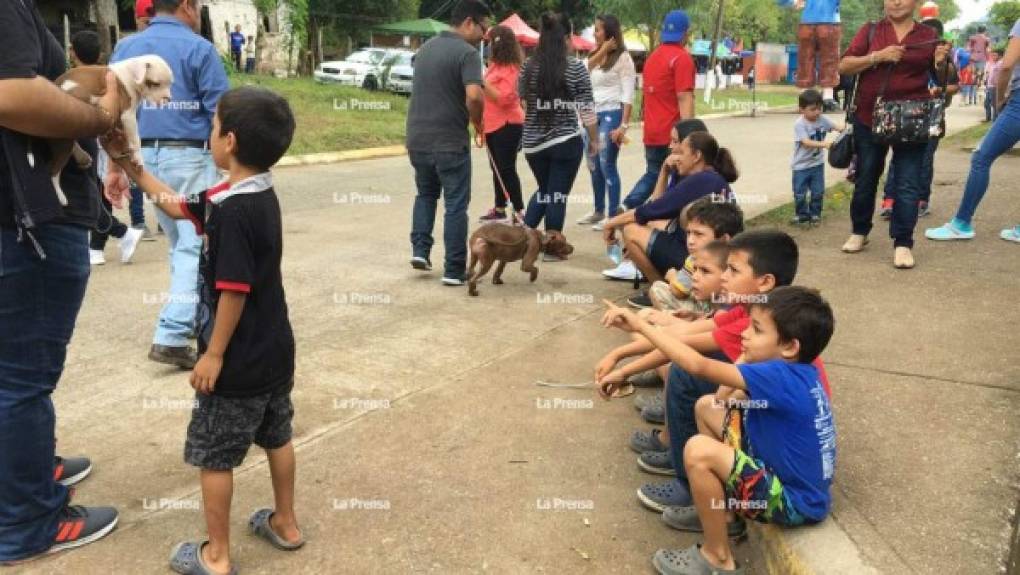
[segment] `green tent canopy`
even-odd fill
[[[390,23],[374,27],[372,31],[412,36],[434,36],[444,31],[449,30],[449,26],[442,22],[431,19],[417,19]]]

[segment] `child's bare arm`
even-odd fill
[[[716,329],[715,321],[711,319],[700,319],[692,321],[679,322],[663,328],[671,335],[676,336],[682,336],[699,334],[704,333],[710,333]]]
[[[222,291],[217,304],[213,332],[208,347],[197,363],[191,375],[190,381],[193,388],[199,393],[208,394],[212,393],[221,370],[225,352],[240,319],[246,300],[246,294],[232,291]]]
[[[818,141],[807,138],[805,138],[800,141],[801,145],[806,148],[821,149],[826,149],[831,147],[831,143],[827,141]]]
[[[644,335],[663,353],[672,361],[676,363],[685,371],[693,376],[709,381],[718,385],[741,389],[746,389],[746,385],[740,372],[734,364],[711,359],[704,356],[681,338],[672,338],[641,320],[631,313],[626,320],[634,323],[634,328]],[[708,335],[714,345],[715,339]]]
[[[173,219],[183,219],[187,217],[181,206],[183,196],[179,195],[168,186],[144,169],[138,170],[129,163],[122,165],[130,178],[134,180],[155,205]]]

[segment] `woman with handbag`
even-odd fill
[[[894,266],[899,269],[914,268],[913,235],[918,216],[918,202],[922,192],[922,170],[928,139],[939,136],[944,115],[944,100],[932,98],[928,83],[931,71],[942,64],[948,53],[948,46],[939,44],[935,31],[913,19],[918,0],[884,0],[886,18],[876,23],[867,23],[858,31],[840,62],[840,74],[859,74],[853,122],[853,131],[857,161],[856,184],[851,204],[852,234],[842,248],[845,253],[861,252],[868,242],[875,210],[878,182],[885,168],[885,159],[892,148],[892,163],[897,174],[893,209],[890,221],[890,235],[894,241]]]

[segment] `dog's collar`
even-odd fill
[[[230,197],[237,195],[258,193],[273,188],[272,175],[268,171],[244,179],[231,186],[227,180],[209,189],[207,196],[208,201],[218,205]]]

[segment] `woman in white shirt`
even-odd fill
[[[597,17],[594,28],[597,47],[586,62],[590,73],[598,124],[600,150],[597,162],[592,163],[592,182],[594,193],[594,211],[577,221],[578,225],[593,225],[593,229],[600,230],[604,220],[620,212],[621,181],[617,165],[618,154],[629,126],[636,83],[636,73],[634,63],[626,48],[619,20],[610,14]],[[608,210],[606,199],[608,194]]]

